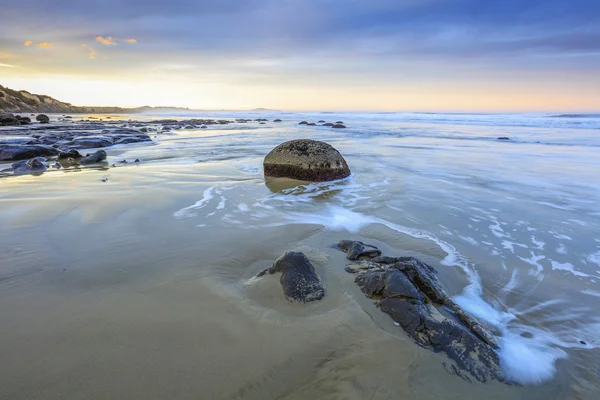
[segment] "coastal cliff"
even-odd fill
[[[157,111],[190,111],[186,108],[168,107],[151,107],[147,106],[135,108],[107,107],[75,106],[69,103],[62,102],[46,95],[33,94],[27,91],[22,90],[18,91],[0,85],[0,113],[89,113],[108,113],[112,114],[133,113],[137,113]]]

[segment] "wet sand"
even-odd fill
[[[394,222],[418,208],[403,213],[386,206],[407,190],[399,183],[380,190],[363,188],[382,179],[363,178],[376,168],[369,156],[357,157],[350,149],[355,143],[337,140],[355,173],[353,178],[305,200],[306,188],[294,194],[280,192],[289,183],[279,181],[266,186],[258,166],[272,140],[243,142],[247,131],[233,131],[216,143],[206,143],[206,133],[184,132],[154,143],[109,149],[111,159],[140,157],[142,164],[106,170],[58,171],[40,176],[11,177],[0,180],[0,241],[4,255],[0,264],[0,398],[21,399],[150,399],[183,398],[230,399],[483,399],[588,399],[597,390],[593,367],[598,358],[597,350],[589,350],[578,359],[558,360],[556,376],[540,385],[513,386],[491,382],[467,381],[448,372],[449,358],[419,347],[363,294],[344,270],[345,255],[331,246],[341,239],[361,240],[376,245],[389,255],[416,255],[440,270],[440,278],[451,295],[460,295],[470,279],[461,268],[442,265],[447,254],[434,242],[399,232],[381,223],[362,224],[353,229],[343,214],[335,214],[330,223],[299,222],[316,204],[327,219],[327,205],[343,203],[356,211]],[[326,298],[311,304],[291,304],[284,299],[278,277],[251,278],[290,249],[305,252],[326,284]],[[506,278],[484,252],[474,249],[469,252],[485,279],[485,291],[497,291]],[[212,198],[192,209],[211,187]],[[564,285],[564,281],[547,279],[548,287]],[[164,157],[176,151],[172,140],[191,143],[177,143],[177,158]],[[547,300],[535,294],[527,300],[539,303]],[[281,196],[296,196],[294,201],[281,200]],[[223,151],[202,159],[217,148]]]

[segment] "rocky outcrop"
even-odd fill
[[[344,178],[350,175],[350,170],[344,158],[337,150],[327,143],[306,139],[296,139],[281,144],[272,150],[264,159],[264,173],[266,177],[285,177],[300,180],[317,182],[334,180]]]
[[[375,299],[380,309],[391,317],[419,345],[437,352],[442,351],[457,365],[451,370],[464,378],[472,377],[481,382],[492,380],[507,381],[499,366],[498,346],[494,335],[474,317],[459,307],[447,294],[437,279],[435,269],[414,257],[383,257],[377,247],[366,245],[362,242],[342,241],[336,246],[345,252],[354,263],[346,267],[346,271],[356,275],[355,282],[367,297]]]
[[[261,277],[267,274],[282,273],[280,280],[285,298],[291,302],[299,302],[306,303],[322,299],[325,294],[325,289],[320,278],[312,265],[306,256],[300,252],[288,252],[276,260],[273,266],[260,272],[256,277]]]

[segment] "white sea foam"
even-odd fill
[[[214,197],[213,192],[216,186],[212,186],[205,190],[203,194],[203,198],[191,206],[183,208],[177,211],[173,215],[177,218],[183,218],[198,215],[192,211],[202,208],[206,206],[210,200]]]
[[[591,275],[586,274],[579,271],[575,269],[575,267],[570,263],[560,263],[553,260],[548,260],[550,261],[552,266],[552,270],[558,270],[570,272],[572,274],[576,276],[583,277],[590,277]]]
[[[596,265],[600,266],[600,251],[593,254],[588,255],[586,259],[589,262],[596,264]]]
[[[566,248],[564,244],[559,244],[557,248],[556,247],[556,252],[559,254],[566,255],[567,253],[567,252]]]
[[[537,240],[536,239],[534,235],[532,235],[531,238],[532,243],[536,246],[537,249],[542,250],[544,249],[545,243],[545,242]]]

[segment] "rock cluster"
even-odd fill
[[[464,378],[469,379],[462,371],[466,371],[469,375],[482,382],[490,380],[507,381],[499,367],[498,345],[493,334],[474,317],[458,306],[447,294],[437,279],[435,269],[414,257],[383,257],[376,247],[353,241],[342,241],[336,246],[343,251],[353,263],[345,268],[347,272],[356,274],[355,282],[366,296],[376,300],[379,308],[390,316],[419,345],[437,352],[444,351],[456,364],[452,371]]]

